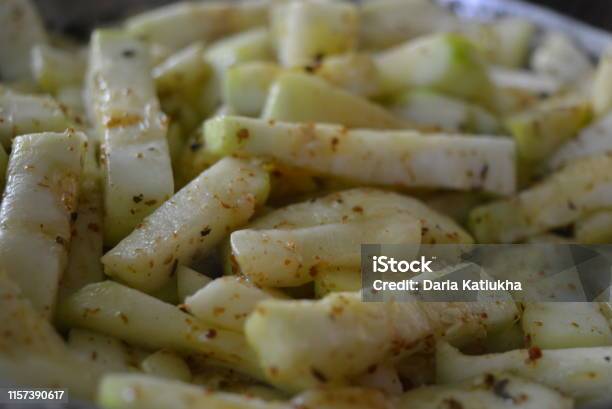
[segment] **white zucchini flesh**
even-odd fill
[[[191,296],[185,301],[185,305],[189,312],[197,318],[207,323],[242,333],[245,320],[260,301],[275,298],[286,298],[279,292],[260,288],[240,276],[225,276],[214,280]]]
[[[264,119],[291,122],[317,122],[338,124],[353,128],[392,129],[402,128],[406,126],[404,122],[382,107],[362,97],[353,94],[348,91],[331,84],[321,78],[311,75],[295,72],[288,72],[279,76],[271,87],[261,117]]]
[[[514,408],[529,409],[570,409],[574,408],[573,401],[553,389],[528,380],[502,373],[503,374],[488,374],[474,378],[458,384],[427,386],[411,390],[401,396],[396,408],[401,409],[423,409],[452,408],[475,409],[485,408],[490,409]]]
[[[189,382],[192,377],[191,370],[183,358],[173,352],[164,350],[160,350],[150,355],[144,359],[141,365],[144,372],[151,375],[168,379],[174,379],[185,382]]]
[[[322,56],[338,54],[352,50],[357,46],[359,25],[357,7],[350,3],[341,1],[337,2],[309,2],[291,1],[275,7],[271,16],[277,49],[278,59],[281,64],[288,67],[305,66],[314,63]]]
[[[34,356],[61,357],[66,351],[66,346],[60,335],[56,333],[52,325],[41,316],[34,308],[18,286],[4,271],[0,271],[0,356],[17,354],[21,352]]]
[[[87,145],[82,174],[77,212],[72,214],[73,224],[72,238],[70,244],[67,266],[60,282],[59,297],[61,299],[89,283],[102,281],[104,277],[103,267],[100,259],[103,253],[103,204],[101,180],[101,171],[98,164],[97,153],[98,143],[90,136]]]
[[[106,372],[130,372],[137,369],[132,364],[128,348],[123,342],[116,338],[101,334],[91,331],[79,329],[71,329],[68,336],[67,345],[71,352],[84,361],[95,367],[97,367]]]
[[[248,116],[259,116],[265,105],[269,90],[272,85],[282,70],[275,63],[259,61],[253,61],[251,62],[243,63],[229,68],[225,74],[223,80],[223,94],[224,102],[228,104],[236,114]]]
[[[296,229],[240,230],[233,233],[230,238],[233,256],[242,273],[257,285],[273,287],[291,287],[305,284],[315,279],[319,268],[335,266],[348,267],[357,267],[361,265],[361,244],[367,239],[368,243],[407,244],[416,246],[420,245],[422,225],[414,216],[397,214],[387,217],[366,219],[358,221],[321,225]]]
[[[152,291],[161,287],[174,275],[178,264],[190,264],[211,250],[233,230],[246,223],[254,213],[257,207],[265,202],[269,189],[269,180],[267,172],[245,161],[231,158],[226,158],[216,163],[178,192],[139,225],[137,229],[102,257],[106,274],[141,290]]]
[[[436,131],[460,133],[473,133],[493,135],[499,135],[503,134],[500,122],[491,113],[475,104],[471,104],[459,99],[453,98],[437,93],[425,90],[417,90],[403,94],[388,108],[397,116],[426,129],[430,128]]]
[[[0,275],[0,382],[4,385],[16,385],[45,388],[69,388],[71,396],[86,399],[93,399],[100,372],[71,354],[63,340],[46,319],[41,316],[24,296],[16,284],[2,271]]]
[[[553,174],[542,182],[522,192],[515,197],[504,201],[498,201],[478,207],[470,213],[470,227],[477,240],[482,243],[505,242],[515,242],[533,235],[551,230],[558,227],[568,226],[577,220],[595,211],[609,209],[612,205],[612,157],[600,156],[577,161]]]
[[[71,216],[76,211],[79,197],[79,186],[86,140],[83,134],[70,131],[62,134],[47,133],[24,135],[15,139],[9,162],[8,179],[0,211],[0,263],[12,279],[16,281],[39,312],[48,318],[52,316],[60,280],[67,263],[68,249],[71,237]]]
[[[67,87],[81,86],[85,76],[87,62],[86,58],[86,54],[80,51],[66,50],[48,45],[44,44],[38,44],[32,48],[31,55],[31,65],[34,78],[42,90],[56,95],[60,89]]]
[[[28,95],[5,90],[0,90],[0,143],[8,150],[11,146],[12,140],[17,136],[25,134],[41,132],[62,132],[71,127],[72,124],[65,111],[55,100],[48,96]]]
[[[562,146],[549,160],[547,164],[550,169],[558,169],[574,161],[592,156],[612,154],[612,112],[598,120],[588,127],[584,129],[573,139]]]
[[[204,132],[207,150],[216,154],[241,154],[270,156],[283,163],[302,168],[315,173],[345,178],[362,183],[410,187],[443,188],[462,190],[482,189],[494,193],[509,195],[515,191],[515,149],[512,141],[502,138],[472,137],[452,135],[424,135],[414,131],[348,130],[344,127],[324,124],[294,124],[230,116],[212,119],[206,122]]]
[[[418,200],[414,198],[391,192],[368,188],[356,188],[333,193],[314,200],[290,205],[273,211],[253,221],[248,227],[254,229],[287,229],[362,220],[368,218],[406,214],[417,218],[422,224],[422,244],[449,243],[472,243],[473,241],[469,234],[450,218],[433,210]]]
[[[359,291],[362,286],[362,281],[360,267],[351,269],[340,267],[332,267],[330,268],[323,268],[319,270],[317,275],[314,279],[315,295],[318,298],[322,298],[328,294],[334,292],[352,292]]]
[[[229,3],[224,1],[196,2],[181,2],[162,7],[128,18],[126,22],[126,28],[129,33],[146,41],[163,46],[176,51],[196,41],[202,41],[207,42],[229,34],[260,26],[264,26],[268,20],[269,1],[265,0],[243,1]]]
[[[194,294],[207,285],[212,281],[212,279],[186,266],[179,265],[176,272],[177,280],[177,290],[179,302],[185,302],[186,298]]]
[[[211,409],[291,409],[290,405],[279,402],[269,402],[253,397],[224,392],[211,391],[199,386],[176,381],[166,380],[150,376],[117,374],[105,377],[100,384],[98,399],[98,404],[105,409],[165,409],[169,408],[180,409],[206,408]]]
[[[269,382],[286,390],[301,390],[327,383],[341,383],[366,372],[371,366],[393,356],[408,355],[427,348],[425,340],[442,338],[453,339],[469,335],[473,338],[484,330],[513,322],[517,313],[515,304],[501,303],[426,303],[415,302],[393,303],[372,303],[362,302],[359,293],[333,293],[320,300],[269,300],[261,302],[247,320],[245,330],[248,342],[256,352]]]
[[[205,57],[217,70],[220,74],[224,75],[224,72],[233,65],[243,62],[254,61],[273,61],[272,45],[269,31],[264,28],[257,28],[251,30],[239,33],[216,42],[209,47],[205,53]]]
[[[576,221],[574,228],[574,238],[578,243],[587,244],[607,244],[612,242],[612,211],[604,210],[586,216]]]
[[[592,103],[595,113],[599,116],[607,115],[612,108],[612,48],[608,48],[600,58],[599,64],[593,80],[592,89]]]
[[[439,31],[445,31],[457,25],[457,18],[445,8],[428,0],[376,0],[361,3],[359,10],[360,24],[359,28],[360,32],[359,43],[361,47],[370,50],[384,49],[423,35]]]
[[[538,73],[550,75],[558,79],[563,83],[568,84],[581,79],[589,74],[593,72],[593,67],[587,55],[574,44],[571,39],[564,34],[559,32],[549,32],[541,41],[532,54],[530,64],[532,69]]]
[[[492,104],[492,88],[486,65],[478,51],[467,39],[459,35],[451,33],[438,33],[413,40],[376,54],[375,59],[380,75],[384,92],[391,95],[416,87],[428,88],[460,98],[465,99],[488,106]]]
[[[171,163],[166,137],[167,129],[167,119],[159,107],[151,72],[148,48],[142,43],[121,32],[106,30],[97,30],[92,37],[87,84],[88,110],[91,119],[104,141],[102,154],[105,176],[105,233],[105,244],[115,244],[128,234],[149,214],[172,195],[174,190]]]
[[[442,384],[459,382],[483,374],[499,372],[506,372],[550,387],[576,400],[577,405],[597,401],[609,396],[610,380],[612,376],[612,347],[599,347],[543,350],[536,348],[515,350],[503,353],[474,356],[465,355],[453,347],[447,344],[440,344],[437,349],[436,355],[437,381]]]
[[[525,307],[522,318],[522,324],[523,330],[531,345],[537,346],[543,349],[556,349],[580,347],[612,346],[612,331],[607,320],[600,311],[597,303],[577,303],[551,302],[549,303],[528,303]]]
[[[221,364],[261,379],[255,359],[243,336],[238,333],[204,325],[192,316],[185,313],[177,307],[135,290],[112,281],[106,282],[90,284],[73,294],[61,304],[58,310],[58,320],[64,326],[86,329],[121,339],[133,345],[155,350],[160,349],[168,349],[187,354],[203,354]]]
[[[319,76],[323,78],[330,83],[342,88],[355,95],[366,97],[375,97],[381,93],[378,69],[377,68],[373,58],[370,54],[364,53],[353,52],[328,57],[324,59],[320,65],[313,67],[313,71]]]
[[[505,67],[494,66],[489,69],[489,74],[492,81],[497,87],[523,90],[533,94],[542,94],[549,95],[556,94],[562,87],[562,83],[557,79],[549,75],[540,74],[525,70],[505,68]]]
[[[27,80],[32,79],[30,68],[30,54],[32,47],[38,44],[47,42],[47,35],[42,20],[31,0],[5,0],[0,3],[0,45],[0,76],[4,81]]]

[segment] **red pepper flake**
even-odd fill
[[[250,134],[248,130],[249,129],[243,128],[238,131],[236,137],[237,135],[238,140],[241,141],[248,139],[250,135]]]
[[[353,212],[359,213],[363,213],[363,208],[360,206],[354,206],[352,209]]]
[[[202,230],[200,232],[201,237],[204,237],[210,234],[212,230],[211,229],[209,226],[207,226]]]
[[[208,329],[205,335],[206,338],[211,339],[215,338],[217,335],[217,331],[214,329]]]
[[[535,346],[528,348],[529,361],[535,362],[536,360],[541,358],[542,356],[542,351],[539,347]]]

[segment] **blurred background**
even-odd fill
[[[612,31],[612,0],[532,0],[529,2],[557,10],[562,13],[581,20],[592,25],[611,31]]]
[[[35,0],[49,26],[54,29],[60,29],[65,32],[81,38],[86,38],[91,27],[119,20],[122,16],[172,2],[171,0]],[[587,23],[612,32],[612,0],[526,0],[529,2],[550,8]],[[473,7],[478,7],[478,4],[495,3],[505,0],[469,0],[462,3],[471,3]]]

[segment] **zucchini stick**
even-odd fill
[[[159,107],[151,72],[148,48],[142,43],[121,32],[108,30],[97,30],[92,36],[87,85],[88,107],[90,118],[103,139],[103,161],[105,176],[105,212],[104,235],[106,245],[114,245],[131,232],[140,222],[173,194],[173,178],[166,136],[167,130],[167,119]]]
[[[436,355],[437,379],[438,383],[454,383],[483,374],[495,372],[505,372],[541,383],[575,399],[578,405],[599,400],[609,396],[610,380],[612,376],[612,363],[609,358],[612,354],[612,346],[600,347],[542,350],[536,347],[528,349],[515,350],[503,353],[474,356],[463,355],[460,351],[447,344],[440,344],[437,349]]]
[[[314,280],[320,267],[338,266],[347,267],[357,267],[361,265],[361,244],[366,240],[370,243],[399,244],[412,244],[416,247],[420,244],[422,227],[420,221],[411,215],[403,214],[397,214],[386,217],[292,229],[240,230],[231,234],[231,244],[233,256],[241,272],[258,285],[272,287],[291,287],[303,285]]]
[[[224,1],[190,2],[185,1],[152,10],[127,19],[126,24],[127,31],[133,35],[146,41],[166,47],[176,51],[194,42],[199,41],[209,42],[223,36],[251,28],[266,25],[268,18],[269,1],[265,0],[243,1],[229,3]]]
[[[265,171],[244,161],[226,157],[197,177],[151,215],[132,233],[102,257],[106,274],[144,291],[152,291],[160,288],[175,274],[178,264],[189,264],[210,251],[233,230],[246,223],[258,206],[264,203],[269,189],[269,178]]]
[[[19,284],[24,294],[41,314],[49,319],[52,315],[61,276],[66,266],[71,236],[71,222],[73,213],[77,210],[79,188],[85,144],[84,134],[69,131],[63,134],[49,133],[24,135],[16,138],[10,158],[8,173],[8,181],[0,210],[0,262],[10,277]]]
[[[416,199],[396,193],[374,189],[364,188],[357,188],[333,193],[314,200],[290,205],[271,212],[255,220],[248,227],[254,229],[287,229],[362,220],[362,219],[405,214],[415,217],[422,223],[422,244],[463,243],[472,243],[473,239],[456,223],[448,217],[435,211]]]
[[[98,404],[104,409],[165,409],[169,408],[180,409],[193,409],[197,408],[218,409],[291,409],[290,405],[278,402],[269,402],[253,397],[223,392],[211,391],[201,387],[181,382],[161,379],[152,376],[119,374],[106,376],[101,382],[98,393]]]
[[[523,191],[514,198],[495,202],[478,207],[471,212],[469,219],[471,230],[480,243],[507,242],[515,242],[536,234],[545,232],[559,227],[568,226],[577,220],[595,211],[609,208],[612,204],[612,157],[602,156],[585,159],[573,163],[553,174],[541,183]]]
[[[271,383],[287,390],[301,390],[325,383],[336,384],[346,382],[349,378],[363,374],[372,366],[394,356],[411,354],[427,348],[427,344],[436,338],[454,339],[457,335],[462,338],[467,334],[476,335],[484,329],[510,324],[516,317],[517,311],[513,303],[427,303],[415,302],[393,303],[370,303],[362,302],[358,293],[334,293],[320,300],[270,300],[261,302],[247,320],[245,328],[248,341],[258,355],[262,367]]]
[[[293,72],[280,75],[270,89],[262,114],[263,119],[291,122],[318,122],[339,124],[349,127],[357,127],[379,129],[396,129],[405,127],[404,123],[382,107],[370,101],[331,84],[324,80],[311,75]]]
[[[502,409],[510,406],[517,409],[570,409],[574,407],[572,399],[568,398],[557,391],[537,383],[507,374],[487,374],[470,379],[458,384],[427,386],[411,390],[402,395],[397,407],[401,409],[434,409],[446,407],[450,408],[477,409],[481,408],[496,409]]]
[[[443,33],[420,38],[379,53],[376,57],[376,63],[380,72],[382,84],[385,93],[393,95],[410,88],[419,87],[428,88],[460,98],[470,100],[492,108],[492,100],[493,90],[486,66],[482,57],[468,39],[456,34]]]
[[[228,116],[212,119],[206,122],[204,132],[207,148],[212,154],[227,155],[231,154],[271,156],[282,163],[303,168],[314,173],[345,178],[361,183],[394,186],[466,190],[479,189],[504,195],[512,194],[515,190],[514,143],[503,138],[467,137],[452,135],[424,135],[414,131],[401,132],[366,130],[349,130],[344,127],[324,124],[296,124]]]
[[[0,90],[0,142],[6,149],[10,149],[13,139],[17,136],[25,134],[41,132],[62,132],[71,127],[71,122],[62,106],[50,97],[46,96],[30,95],[20,94],[6,90]]]
[[[285,297],[281,292],[261,289],[243,277],[235,276],[226,276],[214,280],[191,296],[185,302],[186,308],[197,318],[207,323],[238,332],[242,332],[246,318],[255,308],[258,302],[268,299]]]
[[[306,66],[314,63],[323,56],[343,53],[354,49],[357,45],[359,21],[356,6],[348,2],[341,1],[335,2],[310,2],[290,1],[275,7],[272,13],[272,25],[276,38],[278,59],[282,65],[287,67]]]
[[[234,369],[258,377],[260,372],[256,365],[255,358],[242,336],[237,333],[203,325],[194,318],[173,305],[165,303],[153,297],[111,281],[89,284],[72,295],[61,304],[58,310],[58,318],[60,323],[65,326],[87,329],[121,339],[133,345],[151,349],[169,349],[188,354],[204,355]]]
[[[30,68],[30,55],[32,47],[38,44],[43,44],[47,42],[47,35],[41,18],[31,0],[3,0],[0,4],[0,45],[0,76],[4,81],[27,80],[32,79]]]

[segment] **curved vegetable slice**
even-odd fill
[[[269,186],[268,174],[258,167],[237,159],[227,158],[218,162],[187,185],[161,206],[128,236],[102,258],[106,273],[136,288],[147,291],[159,289],[174,275],[178,264],[189,264],[212,249],[230,232],[248,221],[258,206],[262,204],[267,197]]]
[[[474,209],[470,215],[470,228],[480,243],[513,242],[559,227],[568,226],[580,218],[592,212],[612,207],[612,157],[602,156],[581,160],[569,165],[542,182],[522,192],[512,199],[494,202]]]
[[[254,229],[287,229],[363,220],[367,218],[374,218],[387,217],[406,214],[419,220],[422,225],[422,244],[461,243],[472,243],[473,240],[468,233],[450,218],[434,210],[415,198],[391,192],[368,188],[357,188],[333,193],[307,202],[297,203],[275,210],[255,220],[248,227]]]
[[[207,150],[215,154],[226,155],[233,154],[270,156],[282,163],[303,168],[314,173],[346,178],[360,183],[409,187],[442,188],[465,190],[479,189],[504,195],[512,194],[515,189],[514,143],[503,138],[469,137],[438,134],[426,135],[413,131],[401,131],[349,130],[344,127],[324,124],[304,124],[286,123],[239,117],[219,117],[206,122],[204,132]]]
[[[341,124],[350,127],[356,127],[382,129],[395,129],[405,127],[404,123],[382,107],[365,99],[333,85],[322,79],[311,75],[292,72],[280,75],[270,90],[262,114],[263,119],[293,122],[317,122]]]
[[[299,390],[327,383],[336,384],[345,382],[351,377],[365,373],[372,366],[393,356],[408,355],[427,348],[427,342],[437,338],[463,337],[467,334],[474,336],[484,329],[512,323],[517,313],[514,303],[427,303],[415,302],[393,303],[372,303],[362,302],[358,293],[334,293],[318,301],[302,300],[270,300],[261,302],[247,320],[245,329],[248,342],[255,349],[269,382],[290,390]]]
[[[314,63],[323,56],[337,54],[350,51],[356,47],[358,38],[358,15],[356,6],[350,3],[341,1],[335,2],[311,2],[292,1],[274,7],[272,14],[272,23],[277,45],[278,57],[281,64],[288,67],[305,66]]]
[[[89,285],[76,292],[63,302],[58,310],[58,318],[60,323],[65,326],[87,329],[118,338],[137,346],[153,349],[170,349],[189,354],[203,355],[225,365],[260,378],[260,371],[256,364],[256,360],[243,337],[238,333],[204,325],[175,306],[115,282],[108,281]]]
[[[419,87],[428,88],[457,97],[488,105],[492,105],[492,88],[486,65],[482,57],[468,39],[456,34],[435,34],[414,40],[379,53],[376,57],[376,63],[380,72],[383,89],[389,94],[395,94],[410,88]]]
[[[241,272],[258,285],[272,287],[291,287],[305,284],[315,279],[319,268],[332,266],[347,267],[359,267],[361,263],[361,245],[365,240],[369,243],[400,244],[410,244],[416,247],[421,243],[421,222],[413,216],[405,214],[396,214],[390,216],[356,221],[322,225],[295,229],[241,230],[232,233],[231,242],[233,257]]]
[[[477,409],[481,408],[496,409],[506,408],[510,406],[517,409],[572,409],[574,405],[572,400],[553,389],[524,379],[506,374],[495,374],[489,373],[458,384],[428,386],[411,390],[401,396],[397,407],[401,409],[434,409],[448,407],[448,408]]]
[[[19,284],[25,296],[29,298],[37,310],[48,318],[52,316],[60,278],[66,266],[71,234],[71,223],[72,215],[77,209],[78,196],[85,145],[85,138],[83,134],[71,132],[61,134],[49,133],[24,135],[15,139],[9,162],[8,181],[0,210],[0,263],[9,276]]]
[[[441,383],[452,383],[464,380],[483,374],[502,371],[534,381],[555,389],[575,399],[578,404],[596,401],[609,396],[609,387],[612,374],[612,363],[609,359],[612,355],[612,347],[573,348],[569,349],[542,350],[535,347],[528,349],[515,350],[503,353],[474,356],[465,355],[453,347],[447,344],[438,345],[436,356],[437,381]]]

